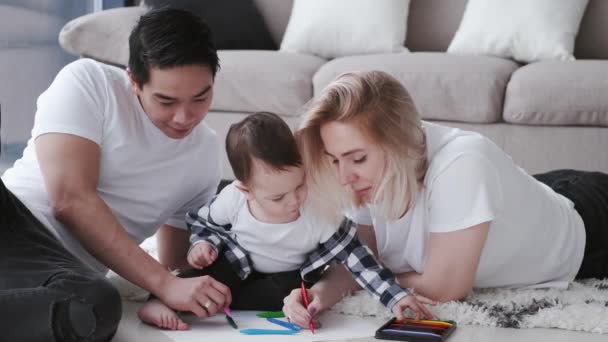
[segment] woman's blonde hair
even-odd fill
[[[421,120],[411,97],[405,88],[395,78],[384,72],[378,71],[347,72],[339,76],[323,90],[320,96],[310,102],[303,116],[301,125],[296,134],[308,177],[309,195],[312,203],[324,218],[336,222],[342,216],[344,211],[360,205],[356,201],[352,191],[340,185],[330,160],[327,156],[320,133],[321,126],[332,121],[355,124],[370,141],[378,145],[383,152],[385,162],[381,179],[376,185],[372,202],[377,205],[380,214],[390,220],[399,219],[410,207],[422,183],[427,167],[425,135],[421,125]]]

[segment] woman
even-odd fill
[[[360,230],[385,265],[397,274],[400,284],[436,301],[462,299],[474,288],[505,287],[565,287],[575,278],[608,277],[608,175],[568,170],[556,171],[532,177],[516,165],[507,154],[488,139],[478,134],[421,121],[411,97],[398,81],[384,72],[372,71],[342,74],[312,103],[305,114],[298,136],[309,178],[311,196],[318,196],[319,212],[329,219],[338,220],[336,213],[351,212],[353,220],[362,226]],[[332,306],[345,294],[358,288],[339,268],[333,268],[310,291],[311,303],[305,311],[299,291],[293,291],[285,300],[284,311],[292,321],[304,327],[319,312]]]

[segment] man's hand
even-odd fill
[[[223,310],[223,308],[231,304],[231,293],[228,287],[209,276],[201,276],[203,277],[185,278],[172,277],[167,284],[163,287],[162,292],[156,294],[165,304],[176,310],[192,312],[201,318],[212,316]]]
[[[188,254],[187,258],[188,262],[193,268],[197,269],[201,269],[210,265],[217,259],[217,252],[215,248],[211,244],[207,242],[199,242],[191,248]]]

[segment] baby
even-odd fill
[[[245,310],[281,310],[285,297],[304,280],[310,285],[330,262],[344,263],[358,284],[400,317],[405,307],[429,317],[429,312],[412,296],[398,285],[392,273],[377,263],[370,250],[357,239],[355,224],[345,219],[339,228],[317,222],[307,213],[305,203],[307,192],[301,159],[294,136],[286,123],[274,113],[260,112],[251,115],[230,127],[226,140],[227,155],[237,180],[225,187],[210,203],[187,215],[186,221],[192,233],[187,259],[193,269],[181,274],[182,277],[209,275],[229,287],[232,294],[231,308]],[[189,328],[176,313],[157,299],[151,299],[139,312],[139,316],[144,322],[168,329],[180,330]],[[211,301],[202,306],[214,305]]]

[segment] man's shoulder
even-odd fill
[[[80,75],[98,74],[103,73],[103,64],[94,60],[87,58],[82,58],[72,62],[68,64],[62,69],[61,73],[69,73],[77,76]]]
[[[78,84],[86,89],[95,89],[98,91],[108,88],[105,86],[113,80],[120,80],[122,84],[125,82],[126,72],[122,69],[87,58],[83,58],[72,62],[63,67],[57,76],[56,81],[62,84]]]

